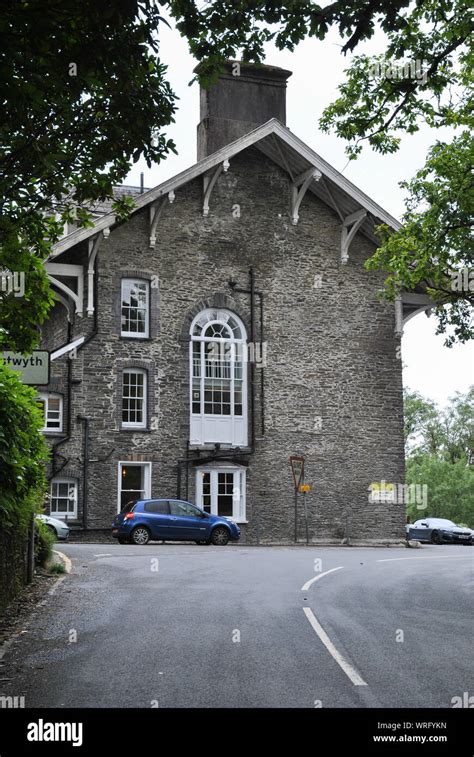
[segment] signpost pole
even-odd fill
[[[296,544],[297,542],[297,506],[298,488],[295,488],[295,494],[294,515],[294,540]]]
[[[309,540],[308,519],[307,510],[306,493],[306,489],[303,494],[304,512],[305,521],[306,539],[306,544],[309,545]]]
[[[297,544],[297,516],[298,494],[300,484],[304,477],[304,457],[297,455],[292,455],[290,459],[295,491],[294,514],[294,540]]]

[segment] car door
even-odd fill
[[[152,535],[152,539],[161,540],[166,540],[168,531],[171,527],[169,501],[167,500],[150,500],[143,503],[143,514],[145,517],[146,523],[150,529]]]
[[[188,502],[176,500],[170,500],[170,516],[172,521],[174,521],[175,538],[179,540],[203,540],[207,538],[208,526],[206,515],[195,506]]]
[[[428,521],[422,521],[420,520],[409,526],[408,537],[410,539],[421,541],[425,541],[430,542],[432,529]]]

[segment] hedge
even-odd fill
[[[44,422],[42,412],[38,406],[36,390],[23,384],[16,373],[3,365],[0,360],[0,564],[2,568],[0,578],[0,610],[24,582],[26,539],[33,512],[42,512],[46,492],[45,463],[50,453],[41,430]]]

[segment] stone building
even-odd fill
[[[293,542],[295,535],[295,495],[289,456],[305,457],[305,482],[312,487],[305,496],[309,539],[314,543],[398,539],[403,535],[404,503],[371,501],[369,487],[373,481],[403,482],[404,468],[399,306],[379,300],[384,274],[369,272],[363,266],[378,244],[373,228],[382,222],[396,229],[399,223],[285,127],[286,82],[291,73],[280,68],[230,64],[215,86],[201,93],[201,120],[197,131],[198,163],[137,197],[135,209],[127,221],[119,224],[108,210],[98,215],[93,228],[72,230],[56,246],[47,266],[58,301],[42,331],[42,348],[51,350],[51,383],[38,389],[45,406],[45,433],[52,446],[50,513],[67,519],[77,532],[109,530],[113,518],[123,504],[136,497],[184,498],[241,523],[243,543]],[[297,539],[306,539],[303,498],[298,495]]]

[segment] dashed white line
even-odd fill
[[[367,684],[362,678],[357,671],[343,656],[336,648],[324,630],[319,623],[311,609],[305,606],[303,610],[313,629],[321,641],[334,659],[355,686],[366,686]]]
[[[112,554],[110,553],[102,553],[100,554],[96,554],[93,556],[97,558],[101,557],[105,557],[112,556]]]
[[[337,571],[343,568],[343,566],[339,566],[339,567],[334,568],[319,574],[314,577],[306,582],[301,588],[302,591],[307,591],[313,583],[325,576],[335,571]]]

